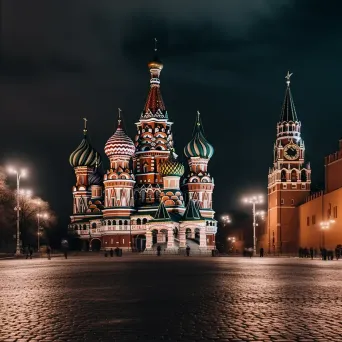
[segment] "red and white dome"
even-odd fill
[[[117,155],[120,155],[132,157],[134,155],[135,151],[135,146],[133,142],[126,134],[122,128],[119,120],[118,126],[116,132],[110,137],[105,145],[104,149],[107,156],[109,157]]]

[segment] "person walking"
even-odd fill
[[[264,249],[262,246],[260,249],[260,257],[264,257]]]
[[[112,248],[110,250],[110,257],[113,257],[114,252]]]
[[[191,246],[187,245],[186,250],[186,255],[189,256],[190,254],[190,247]]]
[[[161,247],[162,246],[158,245],[157,250],[157,256],[160,256],[161,254]]]
[[[47,246],[47,252],[48,260],[51,260],[51,247],[49,246]]]
[[[312,261],[314,256],[314,251],[312,247],[310,247],[310,254]]]

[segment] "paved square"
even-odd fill
[[[71,257],[67,260],[62,259],[10,260],[0,261],[0,341],[183,341],[334,341],[342,340],[342,261],[328,261],[296,259],[218,258],[127,256],[120,258],[106,258],[100,256]]]

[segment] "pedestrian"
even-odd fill
[[[29,247],[26,247],[25,249],[26,259],[30,258],[29,257]]]
[[[262,246],[260,249],[260,257],[264,257],[264,249]]]
[[[157,250],[157,256],[160,256],[161,254],[161,247],[162,246],[158,245]]]
[[[187,245],[186,250],[186,255],[189,256],[190,254],[190,249],[189,245]]]
[[[110,250],[110,257],[113,257],[114,252],[112,248]]]
[[[47,246],[47,252],[48,260],[51,260],[51,247],[49,246]]]
[[[311,246],[310,249],[310,255],[312,260],[313,260],[314,252],[313,248]]]

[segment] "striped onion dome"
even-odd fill
[[[104,149],[107,156],[110,157],[116,155],[123,155],[131,157],[134,155],[135,151],[135,146],[132,140],[127,136],[125,132],[121,126],[121,120],[119,116],[117,131],[108,139]]]
[[[69,158],[69,162],[72,167],[81,167],[79,166],[93,167],[97,165],[100,165],[102,161],[101,157],[98,153],[91,145],[87,137],[87,130],[85,127],[84,132],[84,137],[80,144],[75,150],[76,151],[72,152]]]
[[[195,125],[193,137],[191,141],[186,145],[184,149],[184,153],[187,158],[196,157],[204,158],[205,159],[209,159],[213,156],[214,152],[214,149],[212,145],[208,142],[204,136],[203,128],[201,123],[199,111],[198,113]]]
[[[174,157],[173,152],[174,151],[170,150],[170,154],[168,159],[163,162],[159,167],[159,174],[162,176],[176,176],[181,177],[184,173],[184,165],[180,162],[178,162]]]

